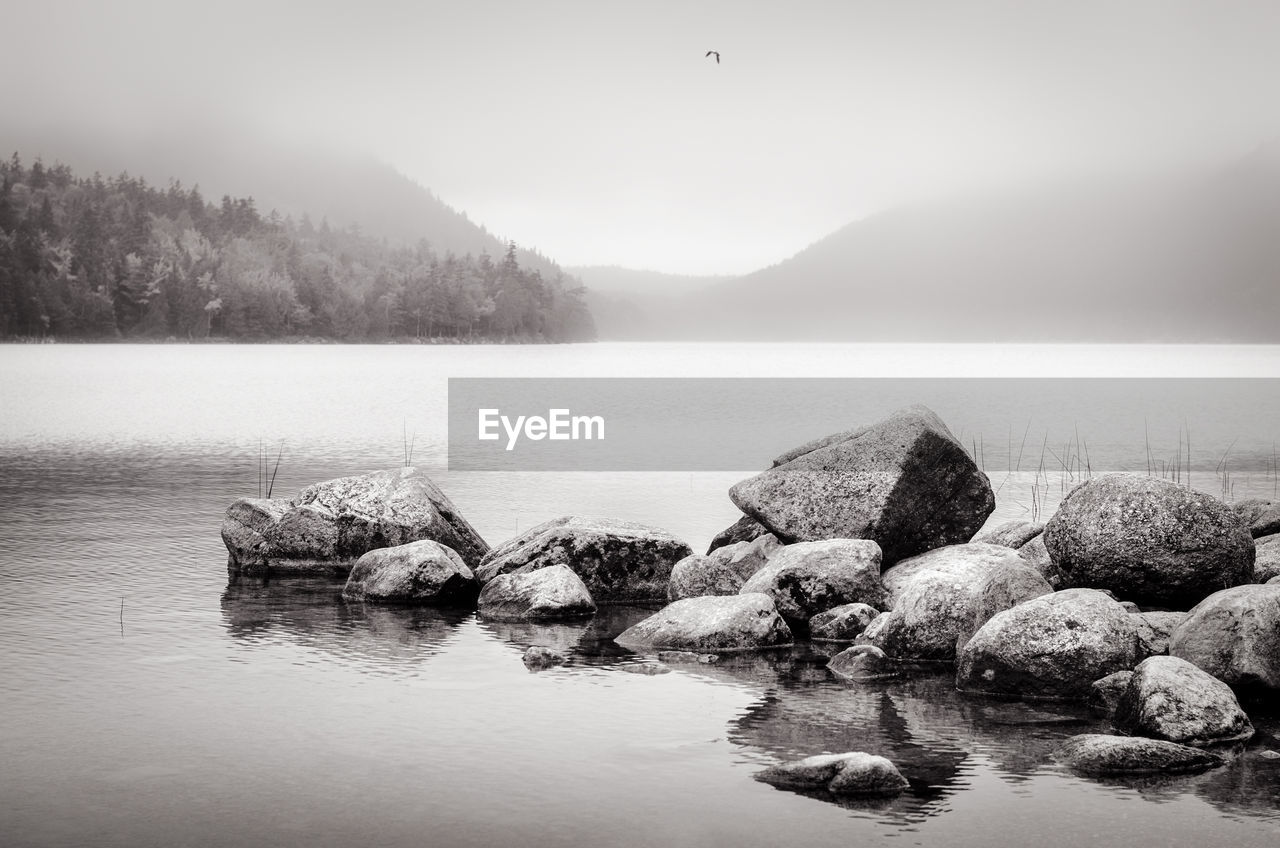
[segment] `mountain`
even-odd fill
[[[617,266],[572,266],[564,269],[586,287],[586,301],[594,318],[599,337],[605,340],[627,341],[681,338],[696,327],[684,323],[682,311],[687,309],[684,300],[687,295],[735,279],[730,276],[703,276],[672,274],[647,270],[630,269]]]

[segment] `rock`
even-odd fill
[[[1053,754],[1057,760],[1070,769],[1089,775],[1152,774],[1162,773],[1173,774],[1198,773],[1224,764],[1223,758],[1218,755],[1188,746],[1161,740],[1099,734],[1083,734],[1071,738]]]
[[[1253,498],[1234,503],[1231,507],[1240,517],[1243,522],[1249,529],[1252,536],[1257,538],[1280,533],[1280,502],[1257,498]]]
[[[521,620],[540,621],[591,617],[596,611],[596,606],[587,587],[574,571],[563,565],[552,565],[544,568],[499,575],[484,586],[480,592],[478,600],[479,612],[483,617],[500,620]]]
[[[1056,591],[1064,587],[1061,573],[1053,562],[1045,545],[1043,532],[1018,549],[1019,556],[1038,571]]]
[[[1139,659],[1138,636],[1130,614],[1113,600],[1094,590],[1072,589],[1039,597],[994,615],[974,635],[960,653],[957,668],[957,688],[964,693],[1068,700],[1088,698],[1094,681],[1114,672],[1131,669]]]
[[[1265,585],[1280,585],[1280,575],[1269,579]]]
[[[1131,614],[1136,614],[1141,613],[1141,609],[1138,605],[1131,601],[1118,601],[1125,610],[1127,612]]]
[[[745,581],[762,568],[780,545],[772,534],[766,534],[750,542],[738,542],[715,549],[711,554],[704,556],[692,554],[673,565],[668,585],[667,599],[671,601],[705,595],[728,595],[738,593]]]
[[[433,540],[454,550],[470,568],[489,550],[485,542],[429,477],[412,467],[324,481],[303,489],[294,500],[239,499],[228,508],[221,533],[229,554],[229,568],[250,573],[289,572],[347,572],[363,553],[422,540]]]
[[[893,764],[885,758],[861,752],[818,755],[768,768],[756,775],[756,779],[779,788],[806,791],[826,790],[840,796],[890,797],[898,794],[908,787],[908,783]]]
[[[1256,555],[1253,573],[1253,583],[1265,584],[1280,576],[1280,534],[1273,534],[1255,539],[1255,547]]]
[[[596,601],[603,603],[657,602],[666,598],[672,566],[692,553],[687,545],[667,531],[645,525],[609,519],[596,519],[568,516],[543,523],[504,543],[486,554],[477,570],[477,576],[484,585],[501,574],[531,571],[552,565],[565,565],[579,575]]]
[[[1043,532],[1044,527],[1042,523],[1016,519],[997,524],[993,527],[983,530],[973,537],[970,541],[977,543],[985,543],[998,545],[1015,549],[1020,549]]]
[[[898,662],[888,657],[881,649],[871,645],[857,645],[840,652],[828,662],[827,669],[840,678],[860,682],[892,678],[900,676],[902,670]]]
[[[542,646],[531,646],[525,652],[522,658],[524,665],[531,670],[541,670],[565,664],[568,658],[564,654]]]
[[[1170,635],[1169,654],[1190,662],[1231,686],[1244,689],[1280,690],[1280,584],[1238,586],[1211,595],[1190,611],[1186,619]]]
[[[1253,727],[1229,686],[1187,661],[1173,656],[1152,656],[1138,665],[1117,705],[1113,720],[1115,727],[1124,733],[1161,739],[1197,747],[1248,740],[1254,733]]]
[[[1168,653],[1171,633],[1187,619],[1189,613],[1155,611],[1131,613],[1139,636],[1141,653],[1143,657]]]
[[[344,598],[363,601],[440,606],[472,606],[480,589],[472,571],[455,551],[434,541],[421,540],[398,546],[369,551],[359,558],[352,569],[342,593]]]
[[[739,542],[749,542],[771,533],[768,529],[749,516],[743,515],[734,524],[717,534],[710,543],[707,551],[708,555],[720,548]]]
[[[1147,605],[1188,608],[1214,591],[1251,581],[1254,558],[1253,540],[1237,514],[1218,499],[1165,480],[1129,474],[1106,474],[1080,484],[1069,493],[1045,527],[1044,543],[1069,586],[1111,589],[1121,598]]]
[[[815,641],[844,642],[853,642],[879,614],[876,609],[865,603],[848,603],[813,616],[808,623],[810,638]]]
[[[945,547],[903,561],[884,572],[882,580],[889,594],[890,614],[870,624],[859,641],[877,645],[890,656],[900,660],[950,662],[956,657],[956,642],[972,625],[979,590],[988,576],[1001,565],[1021,565],[1023,561],[1009,548],[989,544],[972,543]]]
[[[719,661],[719,656],[715,654],[698,653],[687,651],[659,651],[657,657],[660,662],[671,664],[711,664]]]
[[[1053,589],[1040,572],[1028,564],[1016,560],[998,563],[978,585],[970,624],[962,630],[957,640],[957,652],[961,649],[978,629],[996,614],[1031,599],[1052,593]]]
[[[822,541],[796,543],[779,548],[764,566],[743,583],[740,593],[763,593],[771,597],[779,613],[790,622],[806,622],[815,614],[843,604],[862,603],[879,608],[885,601],[885,592],[881,580],[881,552],[876,542],[860,539],[831,539]]]
[[[1110,718],[1114,713],[1121,696],[1127,688],[1133,673],[1132,671],[1118,671],[1092,682],[1089,698],[1089,706],[1095,712]]]
[[[670,604],[662,610],[630,627],[617,636],[615,642],[625,646],[677,649],[702,653],[744,650],[787,646],[793,643],[792,634],[769,596],[757,593],[728,596],[708,596],[683,599]]]
[[[969,541],[995,507],[990,482],[934,413],[921,405],[901,410],[875,425],[826,439],[780,458],[781,464],[733,486],[729,494],[737,506],[785,542],[812,541],[837,538],[875,540],[881,547],[885,564],[945,545]]]

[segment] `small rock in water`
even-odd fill
[[[526,650],[523,656],[523,663],[532,670],[541,670],[561,665],[567,662],[567,658],[564,654],[542,646],[532,646]]]
[[[1167,656],[1152,656],[1138,665],[1118,703],[1113,721],[1116,728],[1122,732],[1200,747],[1248,740],[1254,735],[1254,728],[1227,684],[1181,658]]]
[[[848,797],[890,797],[898,794],[908,787],[908,782],[888,759],[862,752],[818,755],[768,768],[756,775],[756,779],[779,788],[808,791],[825,789],[833,794]]]
[[[618,666],[622,671],[643,676],[653,676],[670,673],[671,669],[661,665],[649,663],[625,663]]]
[[[658,660],[665,663],[674,664],[709,664],[718,662],[720,657],[716,654],[698,653],[686,651],[660,651],[657,655]]]
[[[1133,671],[1117,671],[1093,682],[1089,698],[1089,706],[1095,713],[1108,717],[1114,715],[1118,702],[1126,689],[1133,674]]]
[[[879,611],[867,604],[855,602],[838,606],[813,616],[809,621],[810,638],[815,641],[844,642],[851,642],[864,632],[869,624],[879,615]]]
[[[1273,750],[1268,749],[1259,753],[1259,756],[1266,759],[1280,759],[1280,753]]]
[[[1055,759],[1072,769],[1087,774],[1102,775],[1171,773],[1195,773],[1220,766],[1224,763],[1223,757],[1197,748],[1162,740],[1100,734],[1085,734],[1073,737],[1054,753]]]
[[[894,678],[901,675],[901,667],[898,661],[889,657],[879,648],[873,645],[856,645],[843,651],[831,659],[827,666],[828,670],[840,678],[858,682]]]

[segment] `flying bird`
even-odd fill
[[[720,54],[718,51],[710,50],[706,53],[704,58],[714,55],[718,65],[720,62]]]

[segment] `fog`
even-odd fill
[[[822,2],[802,3],[396,2],[12,2],[5,7],[5,48],[0,54],[0,140],[113,137],[125,148],[174,144],[207,131],[309,153],[335,149],[377,156],[493,231],[569,265],[616,265],[686,274],[743,274],[784,259],[853,220],[932,198],[1102,174],[1137,174],[1189,168],[1243,154],[1280,133],[1280,5],[1270,2]]]

